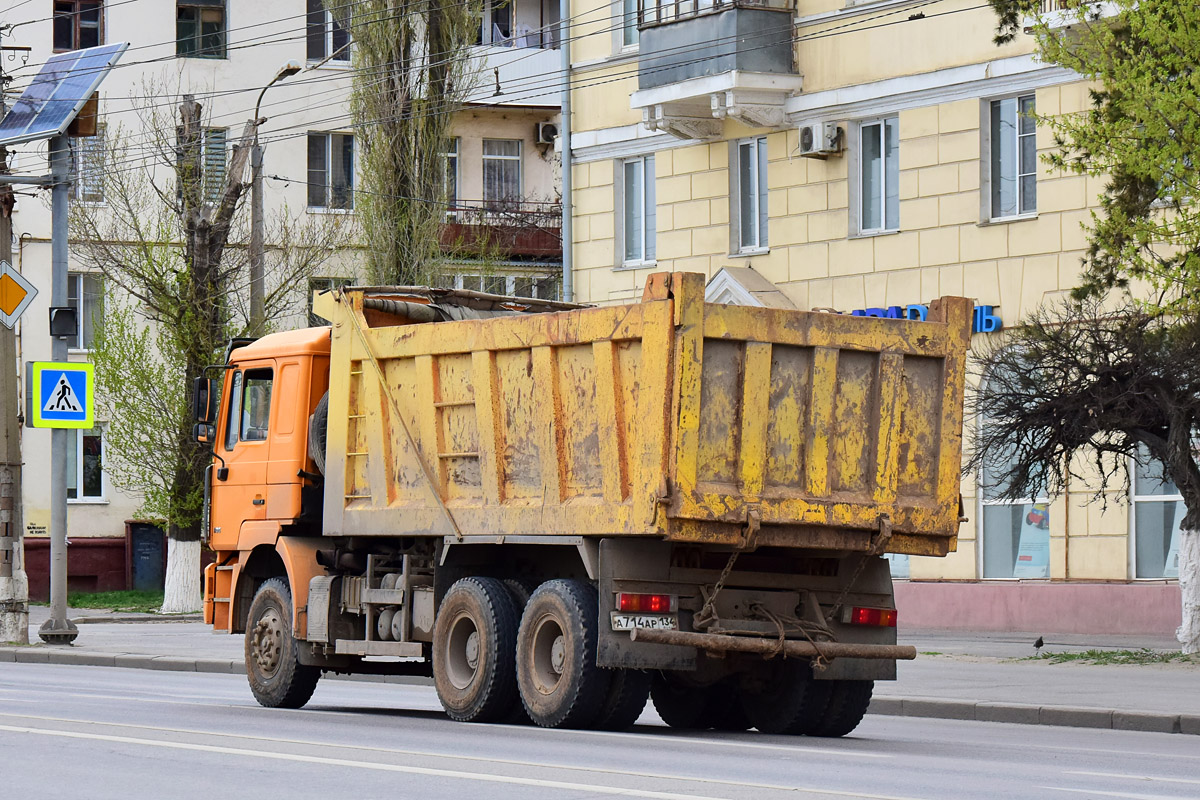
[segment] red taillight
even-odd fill
[[[853,607],[845,621],[851,624],[884,627],[897,627],[897,613],[895,609],[868,608],[862,607]]]
[[[639,594],[622,592],[617,594],[616,609],[621,612],[644,613],[673,613],[676,609],[676,596],[661,594]]]

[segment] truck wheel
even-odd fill
[[[456,721],[477,722],[496,721],[512,707],[516,690],[513,656],[516,641],[517,619],[514,604],[504,584],[494,578],[468,577],[458,581],[446,592],[437,614],[433,634],[433,677],[438,696],[446,713]]]
[[[711,726],[708,720],[708,707],[712,692],[711,687],[695,684],[677,675],[660,672],[653,675],[650,694],[656,711],[669,727],[684,729],[705,729]]]
[[[273,578],[264,582],[256,593],[250,609],[245,637],[245,659],[249,684],[254,697],[261,705],[271,708],[301,708],[311,698],[321,674],[319,668],[301,664],[298,660],[299,644],[293,636],[291,630],[293,607],[291,592],[285,579]]]
[[[516,655],[518,684],[524,706],[530,717],[539,726],[551,728],[583,728],[592,725],[597,719],[607,694],[609,679],[608,671],[596,666],[598,610],[597,590],[586,582],[574,580],[552,580],[541,585],[530,598],[523,615],[518,636]]]
[[[507,578],[502,581],[509,592],[514,604],[516,615],[519,620],[529,599],[536,587],[532,581],[515,578]],[[521,725],[528,725],[532,722],[522,703],[518,690],[514,695],[512,704],[508,711],[497,720],[502,724]]]
[[[742,707],[749,722],[762,733],[798,735],[806,733],[822,719],[821,715],[826,705],[826,694],[822,689],[813,687],[814,682],[810,665],[806,662],[786,661],[778,666],[764,688],[753,691],[742,690],[741,695]]]
[[[620,731],[628,729],[640,716],[649,697],[651,682],[650,673],[641,670],[629,669],[610,669],[610,682],[607,694],[594,727],[600,730]]]
[[[744,712],[734,678],[726,678],[710,687],[709,701],[705,710],[704,720],[711,729],[721,731],[744,731],[752,727]]]
[[[866,713],[873,691],[873,680],[836,680],[827,682],[831,684],[828,704],[818,722],[807,732],[811,735],[825,737],[838,737],[846,735],[855,729]]]
[[[327,390],[318,403],[309,419],[308,444],[308,453],[321,474],[325,475],[325,467],[327,443],[328,411],[329,394]]]

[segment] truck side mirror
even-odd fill
[[[198,423],[212,423],[215,418],[215,390],[214,381],[201,377],[195,377],[194,382],[193,396],[194,408],[194,421]]]
[[[215,440],[216,428],[215,424],[200,422],[194,425],[193,432],[193,437],[196,442],[204,444],[210,444]]]

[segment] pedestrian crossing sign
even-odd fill
[[[90,429],[94,426],[94,366],[88,363],[30,362],[27,365],[27,424],[34,428]]]

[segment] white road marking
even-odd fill
[[[207,736],[323,748],[452,760],[500,764],[510,766],[539,768],[680,781],[783,791],[794,791],[794,786],[681,775],[671,775],[598,767],[556,764],[492,757],[455,754],[424,750],[415,750],[392,747],[375,747],[367,745],[350,745],[320,741],[275,737],[258,736],[229,732],[89,720],[40,715],[7,713],[0,711],[0,717],[62,723],[202,736]]]
[[[1065,774],[1074,775],[1123,779],[1141,781],[1152,781],[1174,783],[1193,785],[1200,785],[1200,780],[1173,778],[1139,775],[1112,773],[1081,771],[1064,771]]]
[[[1052,786],[1043,786],[1039,788],[1063,792],[1079,794],[1084,794],[1090,796],[1098,796],[1120,798],[1125,798],[1128,800],[1173,800],[1167,796],[1105,791],[1090,789],[1067,788]]]
[[[708,795],[685,794],[500,775],[342,759],[183,742],[170,742],[130,737],[18,726],[0,725],[0,731],[17,733],[210,753],[261,759],[276,760],[457,779],[609,795],[649,798],[653,800],[722,800]],[[798,793],[861,798],[868,800],[916,800],[912,798],[802,787],[778,787],[783,790]],[[665,780],[678,779],[671,776],[660,776]]]

